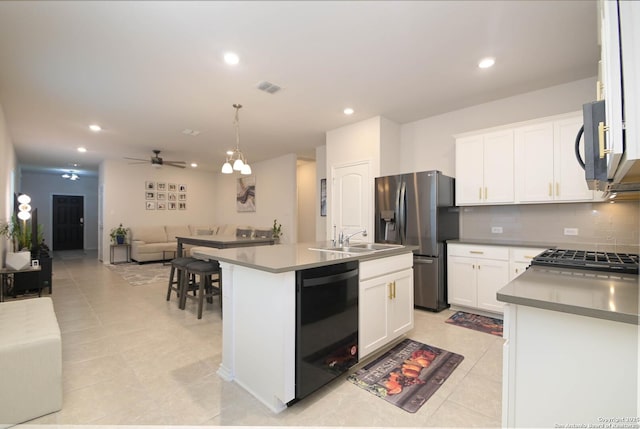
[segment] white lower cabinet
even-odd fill
[[[413,328],[414,323],[413,316],[413,255],[410,253],[372,261],[360,262],[359,312],[359,355],[360,359],[379,349]]]
[[[508,283],[508,261],[450,256],[448,262],[448,300],[450,304],[454,304],[481,309],[493,312],[502,313],[502,305],[496,298],[496,291]]]
[[[530,265],[532,259],[537,255],[547,249],[543,248],[517,247],[519,248],[510,248],[509,253],[509,282],[523,273]]]
[[[637,325],[507,303],[505,307],[504,328],[502,400],[502,427],[508,428],[521,427],[617,427],[637,427],[638,329]]]
[[[509,282],[509,247],[496,246],[461,244],[448,244],[448,300],[449,304],[455,305],[497,313],[502,313],[503,304],[496,299],[496,292]]]

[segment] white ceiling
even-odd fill
[[[150,157],[152,149],[161,149],[164,159],[199,162],[201,168],[219,170],[225,151],[235,145],[232,103],[244,104],[240,114],[240,149],[254,162],[293,152],[313,159],[316,147],[324,144],[326,131],[380,115],[401,124],[476,104],[596,75],[598,56],[595,1],[348,1],[151,2],[1,1],[0,6],[0,100],[20,163],[31,166],[70,168],[68,163],[81,163],[80,169],[94,169],[103,158]],[[265,79],[284,88],[274,96],[255,89],[257,83]],[[229,49],[238,53],[242,62],[234,68],[224,64],[222,54]],[[478,59],[493,55],[497,60],[492,70],[477,69]],[[95,135],[86,126],[98,122],[105,130]],[[197,138],[180,133],[185,128],[201,131]],[[349,105],[356,113],[348,118],[341,111]],[[77,146],[86,146],[88,153],[76,153]]]

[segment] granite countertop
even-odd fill
[[[521,275],[509,283],[497,292],[497,299],[503,302],[562,312],[620,322],[639,325],[638,302],[638,275],[633,275],[586,270],[536,266],[532,266]]]
[[[191,249],[191,254],[195,257],[201,259],[212,259],[273,273],[279,273],[317,267],[355,260],[369,260],[413,252],[414,246],[402,246],[397,248],[367,253],[342,253],[311,250],[309,248],[326,247],[330,246],[330,242],[288,244],[222,249],[204,247],[195,247]]]
[[[537,242],[508,239],[495,239],[491,238],[481,239],[474,239],[460,238],[458,239],[447,240],[447,244],[493,245],[498,246],[521,247],[526,247],[548,249],[569,249],[573,250],[600,251],[612,252],[631,253],[635,254],[639,253],[638,245],[601,243],[592,243],[558,242],[554,243],[548,242]]]
[[[511,247],[525,247],[540,248],[545,249],[557,247],[549,244],[550,243],[533,242],[499,239],[461,239],[446,240],[447,244],[460,244],[483,245],[508,246]]]

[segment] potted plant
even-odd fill
[[[128,229],[123,227],[122,222],[118,227],[114,228],[111,229],[110,236],[114,244],[124,244],[126,240]]]
[[[276,243],[280,242],[280,238],[282,235],[282,230],[281,232],[282,225],[276,221],[278,220],[274,218],[274,221],[272,229],[272,235]]]
[[[10,240],[12,244],[13,252],[7,252],[5,264],[8,267],[15,270],[20,270],[25,268],[31,264],[31,230],[28,226],[28,221],[21,222],[15,215],[8,221],[0,223],[0,235]]]

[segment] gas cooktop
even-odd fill
[[[639,258],[637,254],[607,252],[587,251],[559,249],[548,249],[535,257],[532,261],[532,265],[546,266],[550,266],[562,268],[572,268],[611,272],[617,272],[629,274],[638,274],[639,270]]]

